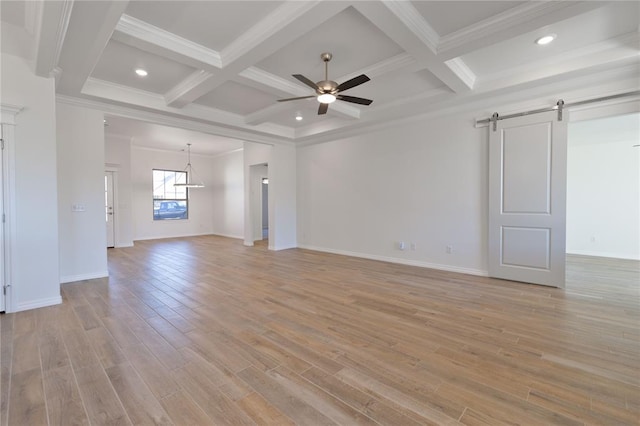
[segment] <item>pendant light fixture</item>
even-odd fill
[[[191,143],[187,143],[188,161],[187,165],[184,170],[187,174],[186,179],[186,183],[178,183],[174,184],[175,187],[198,188],[204,188],[204,183],[195,179],[195,175],[191,164],[190,155],[190,149]]]

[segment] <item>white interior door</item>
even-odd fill
[[[0,125],[0,142],[1,140],[0,151],[0,312],[5,311],[6,307],[5,303],[6,297],[6,287],[7,282],[6,265],[6,249],[5,244],[7,240],[5,237],[5,195],[4,187],[5,181],[4,177],[6,170],[5,164],[4,143],[2,139],[2,125]]]
[[[563,121],[558,121],[558,112],[549,112],[498,121],[496,130],[490,122],[489,131],[490,156],[489,167],[489,276],[499,278],[564,288],[565,279],[567,130],[568,113],[563,111]]]
[[[105,207],[106,225],[107,247],[115,247],[115,238],[114,215],[114,176],[113,172],[105,172]]]

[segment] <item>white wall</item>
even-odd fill
[[[55,92],[54,80],[37,77],[22,59],[2,53],[0,73],[1,102],[25,107],[16,117],[14,156],[15,162],[15,196],[11,201],[14,215],[10,218],[14,233],[11,256],[12,281],[8,296],[9,309],[16,311],[60,303],[57,191]]]
[[[297,191],[296,147],[290,146],[277,145],[273,147],[271,159],[269,166],[269,203],[272,207],[269,212],[270,222],[269,230],[270,248],[278,250],[297,247]],[[273,242],[270,241],[273,235]]]
[[[104,166],[105,161],[103,113],[99,111],[73,106],[58,102],[56,106],[57,130],[58,192],[58,209],[60,264],[60,282],[69,282],[108,276],[106,245]],[[84,211],[72,211],[74,206]]]
[[[211,212],[213,227],[212,231],[214,234],[236,238],[243,238],[244,234],[244,158],[243,151],[239,150],[228,154],[215,157],[211,160],[209,165],[212,175],[212,189]]]
[[[631,259],[640,259],[640,148],[632,146],[640,143],[640,114],[636,114],[575,123],[569,125],[567,185],[567,252],[576,254]]]
[[[172,152],[131,146],[131,179],[133,208],[134,240],[138,240],[200,235],[214,234],[213,218],[211,213],[214,190],[214,175],[211,165],[211,157],[191,154],[191,163],[197,179],[204,180],[205,188],[189,189],[189,217],[185,220],[175,220],[153,221],[152,169],[178,170],[184,170],[187,162],[187,152]]]
[[[115,247],[129,247],[133,245],[133,221],[131,181],[131,149],[130,138],[126,138],[107,134],[105,136],[105,164],[107,169],[114,172],[114,189],[116,200],[114,211],[115,235]]]
[[[299,148],[297,158],[298,246],[338,253],[477,274],[486,274],[487,264],[487,128],[474,129],[473,116],[448,117],[387,129],[331,142]],[[397,248],[400,241],[405,241],[407,248],[403,252]],[[448,244],[454,248],[452,255],[445,252]],[[411,243],[417,248],[411,251]]]

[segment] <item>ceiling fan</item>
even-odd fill
[[[321,58],[325,64],[325,79],[315,83],[309,79],[300,74],[294,74],[293,77],[315,90],[316,95],[298,97],[283,99],[279,99],[278,102],[282,102],[316,97],[320,105],[318,111],[318,115],[326,114],[329,104],[336,100],[340,100],[363,105],[370,105],[373,101],[369,99],[343,95],[338,93],[347,90],[371,80],[365,73],[339,84],[334,81],[328,79],[328,63],[332,58],[332,53],[322,53]]]

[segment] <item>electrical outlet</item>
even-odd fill
[[[590,238],[590,242],[593,243],[597,242],[596,241],[596,237],[595,236],[591,236]]]
[[[398,249],[401,250],[405,250],[405,242],[401,241],[398,244]]]
[[[416,243],[411,243],[410,247],[412,251],[414,251],[418,248],[417,247]]]
[[[446,253],[448,254],[452,254],[454,252],[454,248],[452,246],[448,245],[447,245],[445,249]]]

